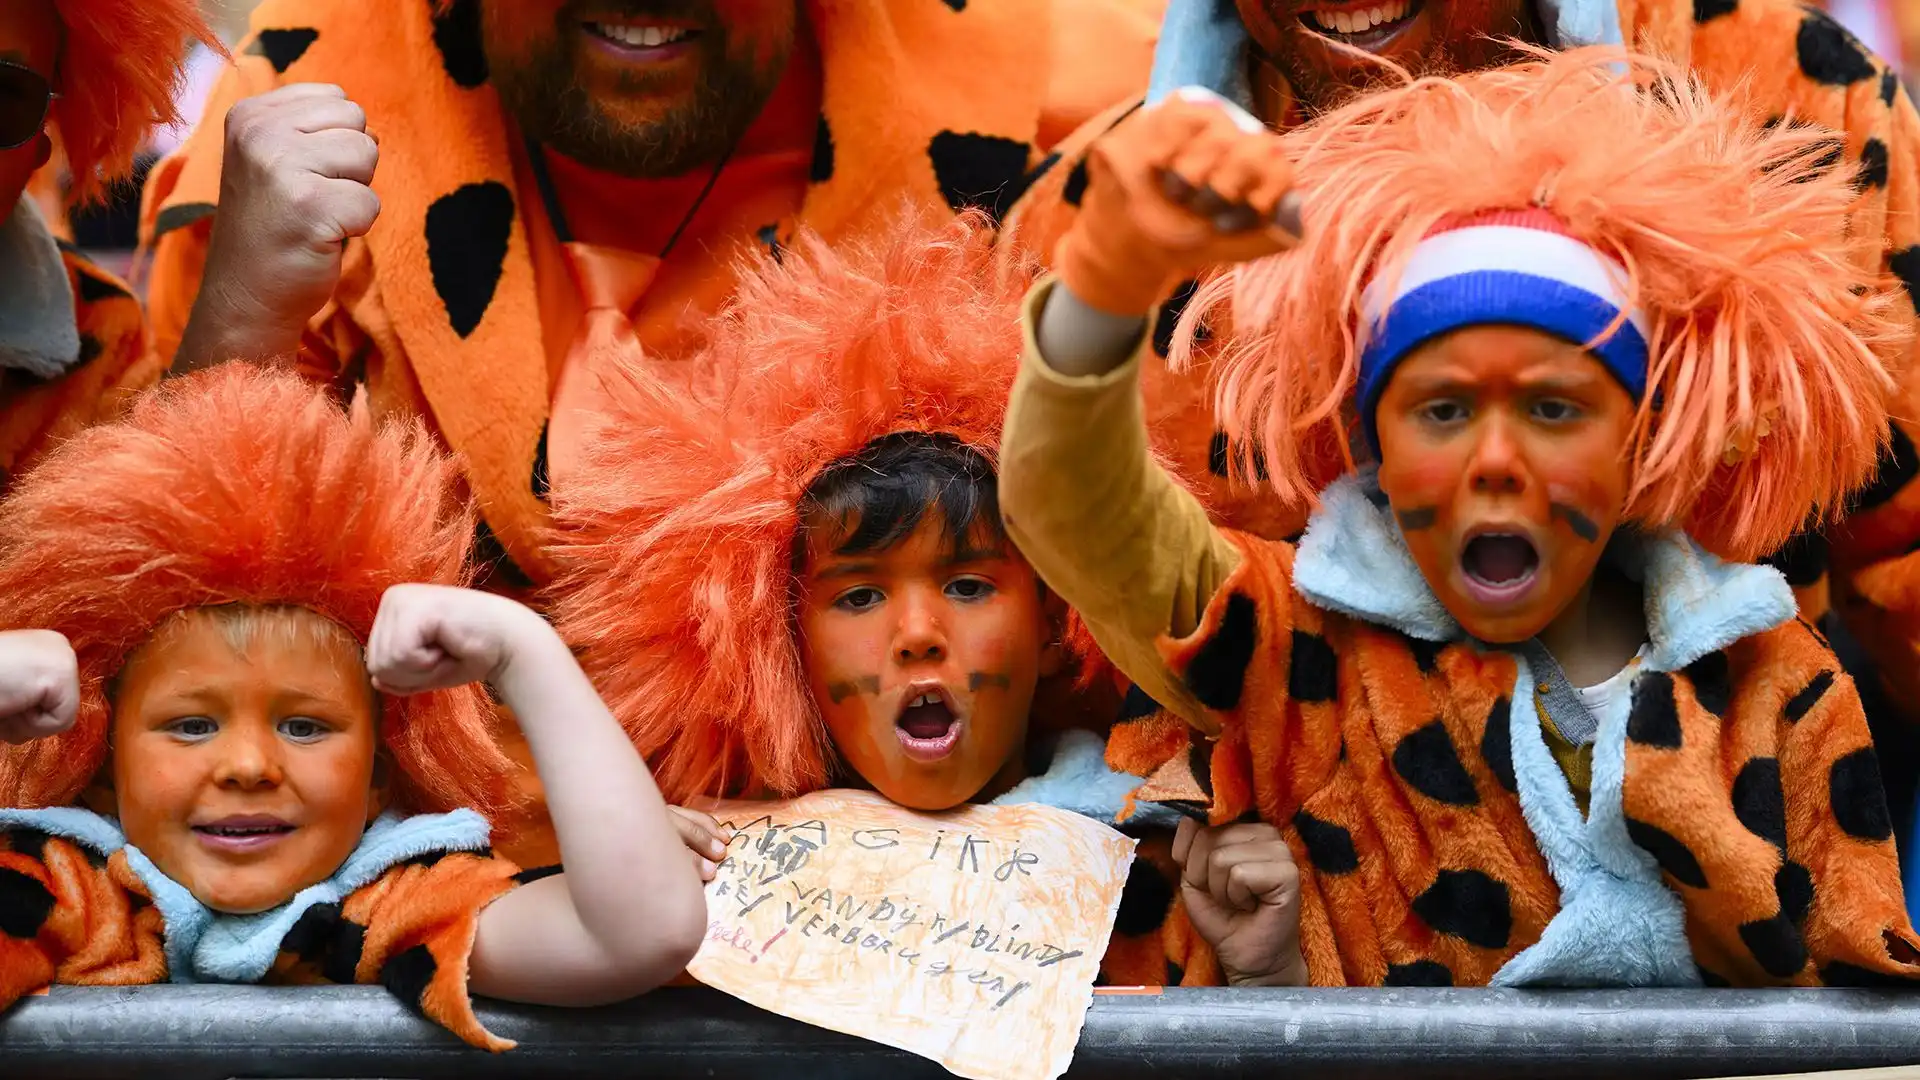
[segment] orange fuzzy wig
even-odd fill
[[[60,97],[53,103],[52,116],[70,167],[75,202],[100,198],[108,185],[131,174],[136,156],[154,127],[178,122],[175,100],[184,78],[184,61],[194,40],[221,49],[219,41],[202,19],[197,0],[53,0],[64,34],[54,86]]]
[[[343,413],[321,390],[296,377],[230,364],[171,384],[139,401],[124,421],[88,430],[60,447],[21,478],[0,511],[0,629],[39,628],[65,634],[77,652],[82,687],[78,717],[71,730],[0,754],[0,807],[66,806],[81,794],[107,759],[111,684],[130,654],[176,613],[217,605],[294,606],[320,614],[365,643],[387,587],[410,582],[463,585],[474,518],[455,497],[458,472],[419,425],[378,427],[363,404]],[[404,811],[427,812],[469,807],[487,814],[503,809],[515,768],[489,737],[490,706],[480,687],[382,699],[381,736],[395,767],[395,802]]]
[[[793,627],[793,555],[803,494],[823,469],[893,432],[947,433],[993,460],[1022,343],[1018,312],[1029,274],[995,272],[990,234],[979,220],[964,219],[936,228],[905,227],[885,240],[831,249],[817,238],[802,237],[782,260],[746,270],[731,305],[714,323],[706,350],[691,361],[704,380],[695,392],[664,385],[638,363],[623,364],[607,383],[607,413],[594,421],[586,460],[555,496],[563,570],[555,623],[643,754],[667,797],[799,794],[827,783],[832,749],[803,672]]]
[[[1830,167],[1830,134],[1791,124],[1760,126],[1731,99],[1711,97],[1682,69],[1608,49],[1585,48],[1451,80],[1423,79],[1365,97],[1287,135],[1306,205],[1304,242],[1288,254],[1239,268],[1210,282],[1176,335],[1176,362],[1191,354],[1194,328],[1211,307],[1235,328],[1220,360],[1220,411],[1231,431],[1260,446],[1275,486],[1292,498],[1312,497],[1313,478],[1328,475],[1323,447],[1353,466],[1347,435],[1361,351],[1367,345],[1363,294],[1371,281],[1393,282],[1422,238],[1446,222],[1492,211],[1544,209],[1573,237],[1624,267],[1623,290],[1648,323],[1646,388],[1629,452],[1634,473],[1625,515],[1642,525],[1679,527],[1721,556],[1749,560],[1773,550],[1803,527],[1830,519],[1871,472],[1885,434],[1892,366],[1907,346],[1908,301],[1892,283],[1853,266],[1847,252],[1847,215],[1857,196],[1850,172]]]

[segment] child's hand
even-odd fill
[[[467,589],[425,584],[405,584],[392,587],[383,596],[367,648],[367,667],[376,688],[385,693],[405,695],[496,680],[510,659],[516,630],[528,619],[538,622],[538,617],[518,603],[504,597]]]
[[[723,829],[710,814],[684,807],[669,805],[668,810],[675,826],[692,857],[695,867],[703,882],[711,882],[717,873],[718,863],[725,858],[730,832]]]
[[[1258,823],[1207,827],[1189,819],[1180,821],[1172,849],[1173,859],[1182,866],[1182,899],[1195,930],[1213,949],[1231,986],[1305,986],[1308,977],[1299,942],[1299,874],[1287,844],[1273,825]]]
[[[1282,139],[1240,108],[1207,91],[1190,88],[1130,116],[1094,144],[1088,154],[1088,185],[1077,220],[1053,255],[1062,283],[1084,303],[1109,314],[1131,316],[1149,314],[1177,283],[1210,266],[1247,261],[1288,249],[1297,241],[1301,228],[1292,167],[1284,155]]]
[[[70,728],[75,720],[79,699],[77,659],[69,642],[61,633],[37,630],[0,631],[0,741],[17,744],[56,735]]]

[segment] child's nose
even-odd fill
[[[222,751],[216,771],[216,780],[223,786],[245,789],[276,786],[284,780],[284,773],[278,741],[270,731],[263,733],[242,728],[225,734],[222,740]]]
[[[1468,479],[1475,494],[1521,494],[1528,488],[1527,471],[1519,443],[1507,420],[1497,414],[1484,421],[1469,468]]]
[[[900,663],[942,659],[946,652],[946,642],[937,604],[923,597],[909,595],[903,605],[901,619],[896,631],[895,654]]]

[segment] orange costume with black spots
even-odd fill
[[[1905,914],[1889,813],[1857,692],[1777,570],[1715,557],[1753,557],[1808,521],[1829,519],[1873,469],[1890,371],[1911,343],[1906,295],[1850,260],[1851,178],[1824,168],[1818,133],[1757,125],[1661,64],[1583,49],[1492,72],[1383,90],[1278,140],[1294,161],[1306,215],[1299,250],[1235,268],[1201,293],[1193,314],[1237,330],[1215,343],[1232,437],[1258,449],[1278,492],[1316,505],[1297,543],[1214,527],[1195,498],[1152,463],[1139,385],[1148,347],[1108,374],[1063,375],[1030,342],[1003,437],[1002,494],[1011,532],[1049,583],[1077,608],[1120,669],[1171,712],[1122,723],[1108,741],[1111,765],[1149,778],[1133,797],[1181,806],[1221,824],[1252,813],[1283,831],[1302,871],[1301,942],[1315,985],[1859,985],[1920,979],[1920,940]],[[1612,679],[1591,688],[1571,684],[1539,637],[1491,646],[1462,629],[1470,617],[1416,563],[1415,539],[1430,529],[1379,486],[1399,460],[1312,488],[1343,463],[1319,452],[1372,434],[1379,348],[1424,348],[1479,319],[1580,344],[1629,388],[1628,484],[1602,565],[1644,594],[1643,648]],[[1445,379],[1473,428],[1523,438],[1492,389],[1482,399],[1456,352],[1419,378]],[[1523,514],[1540,478],[1516,463],[1509,514]],[[1063,285],[1043,282],[1028,303],[1031,324]],[[1549,381],[1524,392],[1587,401]],[[1568,265],[1619,268],[1580,279]]]
[[[37,209],[51,175],[43,171],[8,219],[0,217],[0,491],[45,451],[89,424],[118,415],[132,394],[157,382],[164,367],[152,352],[140,306],[127,287],[68,244]],[[215,42],[192,0],[156,0],[136,5],[114,0],[59,0],[54,6],[63,31],[48,132],[56,137],[73,171],[72,198],[83,202],[101,197],[108,185],[131,174],[136,153],[154,126],[177,120],[173,97],[187,52],[194,40]]]
[[[237,100],[292,82],[336,82],[365,109],[382,157],[372,186],[383,204],[377,227],[348,246],[335,299],[313,319],[298,365],[309,377],[345,385],[363,380],[378,415],[420,415],[465,462],[489,537],[505,551],[507,575],[547,581],[548,487],[581,453],[571,414],[596,407],[597,377],[567,363],[593,305],[623,309],[648,356],[674,361],[698,342],[699,313],[716,309],[732,290],[734,260],[781,247],[801,225],[833,241],[877,224],[903,204],[946,214],[970,206],[1003,213],[1044,148],[1141,83],[1161,0],[976,0],[966,3],[817,0],[801,5],[808,26],[769,105],[725,164],[659,180],[627,180],[524,145],[490,85],[479,29],[485,0],[382,5],[374,16],[360,0],[270,0],[253,12],[253,33],[208,108],[218,118]],[[144,214],[146,237],[154,252],[150,302],[161,355],[176,351],[198,288],[220,189],[222,125],[210,122],[153,174]],[[563,239],[600,249],[590,265],[607,275],[582,285]]]
[[[467,962],[481,909],[530,875],[492,853],[488,818],[510,804],[517,767],[487,738],[493,708],[479,686],[381,700],[377,720],[382,752],[392,767],[392,807],[369,825],[344,864],[278,907],[252,915],[223,914],[204,904],[127,840],[114,817],[93,811],[109,761],[114,685],[129,656],[177,614],[222,606],[305,608],[365,642],[387,588],[404,582],[465,583],[473,518],[456,499],[457,471],[418,426],[379,426],[364,405],[343,413],[323,391],[292,376],[231,365],[176,382],[136,403],[126,420],[92,428],[53,452],[0,507],[0,628],[55,630],[71,643],[78,661],[80,702],[72,729],[0,753],[0,1007],[49,984],[120,985],[173,981],[380,983],[474,1045],[499,1050],[512,1045],[483,1030],[467,995]]]

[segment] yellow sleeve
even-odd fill
[[[1077,377],[1058,374],[1040,357],[1034,327],[1053,284],[1048,278],[1030,292],[1023,313],[1025,347],[1004,426],[999,494],[1008,533],[1044,581],[1082,616],[1105,653],[1134,683],[1165,707],[1196,723],[1206,712],[1164,661],[1157,643],[1163,637],[1184,638],[1195,632],[1213,594],[1239,563],[1240,554],[1210,522],[1202,505],[1157,463],[1150,453],[1139,384],[1145,339],[1128,363],[1105,375]]]

